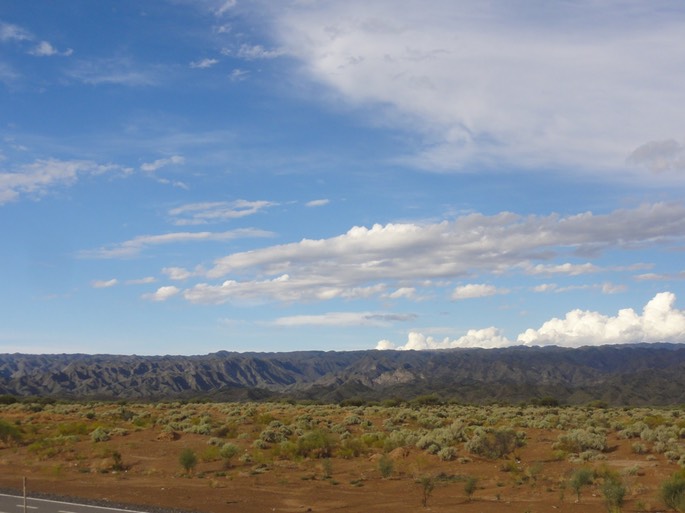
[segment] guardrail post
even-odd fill
[[[27,502],[26,495],[27,497],[26,482],[27,480],[25,476],[23,478],[23,513],[27,513]]]

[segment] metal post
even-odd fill
[[[27,513],[27,501],[26,497],[27,493],[26,488],[26,477],[23,477],[23,509],[24,513]]]

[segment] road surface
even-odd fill
[[[131,513],[148,513],[146,512],[118,508],[81,504],[52,500],[27,497],[26,502],[26,513],[120,513],[124,512]],[[0,513],[24,513],[24,500],[22,496],[0,494]]]

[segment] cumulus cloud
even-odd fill
[[[672,292],[661,292],[646,304],[641,315],[630,308],[621,310],[613,317],[590,311],[574,310],[570,312],[562,319],[554,318],[546,322],[538,329],[529,329],[518,336],[517,342],[527,345],[556,345],[572,347],[588,345],[614,344],[644,342],[685,342],[685,312],[674,308],[676,297]]]
[[[451,296],[452,300],[457,300],[478,298],[510,293],[508,289],[498,288],[492,285],[482,284],[466,284],[468,285],[459,286],[455,288]]]
[[[677,343],[685,343],[685,311],[675,308],[676,295],[670,292],[662,292],[657,294],[645,305],[641,314],[630,308],[619,310],[615,316],[609,316],[593,311],[574,310],[567,313],[563,319],[554,318],[546,322],[538,329],[529,329],[518,335],[515,342],[507,338],[497,329],[493,327],[477,330],[469,330],[466,335],[454,340],[447,338],[437,340],[418,332],[409,332],[407,343],[397,346],[389,340],[380,340],[375,349],[424,350],[472,347],[493,348],[515,345],[542,346],[554,345],[565,347],[595,346],[609,344],[646,343],[666,342]]]
[[[178,294],[181,290],[174,286],[161,286],[153,293],[144,294],[142,297],[148,300],[158,302],[162,302]]]
[[[400,350],[426,350],[481,347],[482,348],[497,348],[510,346],[513,343],[503,335],[497,328],[490,327],[483,329],[473,329],[468,331],[467,334],[457,339],[450,339],[447,337],[441,340],[437,340],[430,336],[426,336],[422,333],[413,331],[408,334],[408,339],[406,343],[396,347],[390,340],[382,340],[378,342],[376,349],[381,350],[393,349]]]
[[[301,315],[282,317],[275,320],[274,324],[285,327],[302,326],[343,326],[347,327],[362,326],[387,326],[396,322],[407,322],[415,319],[417,315],[411,314],[396,314],[380,312],[331,312],[321,315]]]
[[[625,157],[640,141],[653,140],[656,134],[682,134],[682,115],[672,106],[685,104],[685,68],[679,65],[685,57],[682,34],[685,29],[685,15],[667,0],[644,3],[596,2],[589,0],[547,3],[543,10],[538,3],[506,0],[479,2],[433,1],[429,10],[423,0],[351,0],[343,2],[299,2],[271,8],[276,43],[290,56],[299,60],[308,78],[331,89],[341,99],[355,105],[380,107],[373,114],[378,117],[389,110],[384,122],[419,134],[416,152],[404,160],[417,166],[436,171],[473,169],[477,165],[492,167],[505,161],[510,168],[567,169],[570,173],[606,171],[614,179],[634,179],[636,175],[625,170]],[[640,123],[626,123],[625,119],[639,119]],[[654,77],[670,77],[665,82]]]
[[[269,237],[273,233],[255,229],[247,228],[221,232],[177,232],[155,235],[144,235],[116,244],[91,250],[86,250],[79,252],[79,258],[105,259],[134,257],[138,255],[144,250],[152,246],[195,242],[218,241],[227,241],[239,238],[258,237]]]
[[[110,172],[118,172],[126,174],[131,170],[112,164],[99,164],[92,161],[76,160],[41,159],[29,164],[24,164],[14,171],[4,171],[0,169],[0,205],[16,200],[23,195],[42,197],[54,188],[71,186],[78,181],[80,177],[88,175],[98,175]]]
[[[215,222],[221,222],[253,215],[279,204],[263,200],[255,201],[250,201],[241,199],[230,202],[207,202],[186,204],[169,210],[168,214],[173,218],[173,223],[180,226],[187,225],[200,225]]]
[[[118,280],[116,279],[112,279],[108,280],[97,280],[92,282],[91,284],[93,288],[109,288],[114,286],[118,284]]]
[[[414,288],[428,280],[443,281],[469,275],[524,271],[535,265],[534,258],[547,262],[560,258],[564,261],[569,254],[598,255],[607,250],[623,250],[638,246],[673,244],[685,239],[685,205],[660,203],[598,215],[589,212],[568,216],[521,216],[506,212],[490,216],[471,214],[449,221],[431,224],[402,223],[352,228],[344,234],[325,239],[301,241],[230,254],[215,261],[205,274],[208,279],[228,279],[220,284],[204,284],[193,291],[191,297],[198,302],[226,301],[252,290],[259,290],[262,297],[276,300],[321,299],[340,296],[344,290],[376,290],[380,296],[401,287]],[[280,276],[289,276],[287,281],[273,279]],[[559,264],[568,273],[574,268]]]

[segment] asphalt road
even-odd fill
[[[109,512],[148,513],[146,512],[109,507],[90,505],[27,497],[26,502],[26,513],[107,513]],[[0,494],[0,513],[24,513],[24,501],[23,497],[14,495]]]

